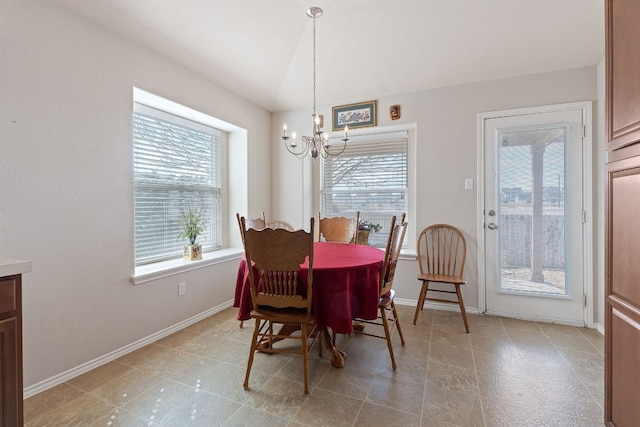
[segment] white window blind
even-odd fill
[[[176,238],[182,230],[180,222],[183,213],[191,208],[201,210],[206,219],[205,234],[198,237],[197,242],[203,245],[203,252],[221,248],[221,131],[189,120],[136,103],[134,107],[133,122],[135,264],[139,265],[181,256],[183,247],[188,241]]]
[[[321,214],[326,217],[339,216],[355,217],[358,210],[362,220],[382,225],[382,232],[370,234],[369,241],[371,245],[384,247],[392,216],[406,213],[408,208],[407,193],[407,153],[408,137],[406,131],[366,135],[354,137],[347,143],[345,151],[338,156],[329,157],[322,160],[321,193]]]

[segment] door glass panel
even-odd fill
[[[500,291],[505,292],[529,293],[553,295],[567,295],[565,264],[566,241],[565,158],[568,128],[564,126],[542,129],[514,129],[498,131],[498,165],[500,200],[500,247],[499,254],[501,270]]]

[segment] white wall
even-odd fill
[[[357,102],[375,99],[378,103],[378,126],[416,125],[417,195],[415,217],[409,214],[408,221],[414,226],[412,238],[416,238],[416,232],[431,224],[441,222],[453,224],[462,230],[467,240],[468,250],[465,274],[469,284],[464,290],[465,303],[470,310],[478,307],[477,270],[478,242],[477,218],[478,212],[476,188],[472,191],[464,190],[464,177],[477,178],[477,114],[483,112],[583,101],[594,101],[598,100],[597,81],[597,67],[583,68],[444,88],[380,98],[373,93],[369,99],[353,100]],[[273,211],[284,216],[288,212],[299,212],[302,201],[304,211],[313,213],[312,206],[317,206],[318,192],[311,194],[304,188],[286,186],[282,183],[302,182],[300,162],[285,151],[278,137],[283,122],[287,122],[289,129],[297,129],[299,134],[310,129],[310,110],[274,113],[272,119],[274,155],[282,159],[279,168],[274,169],[274,198]],[[401,261],[394,286],[400,299],[416,301],[419,292],[416,261]],[[331,129],[331,106],[320,106],[317,111],[325,116],[325,129]],[[401,119],[392,122],[389,117],[389,105],[401,104]],[[594,130],[594,145],[600,135]],[[318,189],[318,182],[313,182],[313,188]],[[594,191],[601,191],[600,187],[594,185]],[[601,106],[594,103],[594,112]],[[311,163],[307,162],[303,165],[308,169]],[[601,313],[597,313],[595,319],[601,318]],[[593,292],[603,292],[598,288]],[[596,194],[594,203],[599,200]]]
[[[81,19],[46,1],[2,0],[0,14],[0,256],[33,261],[33,272],[23,276],[24,385],[30,386],[127,345],[219,305],[227,303],[233,298],[237,260],[136,286],[130,282],[133,271],[132,140],[131,136],[132,90],[135,86],[246,129],[248,137],[247,162],[249,193],[233,196],[239,206],[245,204],[249,213],[270,209],[271,144],[262,136],[271,134],[270,113],[154,54]],[[177,297],[177,282],[187,281],[187,295]],[[231,218],[230,233],[237,233],[235,218]]]

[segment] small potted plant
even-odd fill
[[[197,237],[204,232],[206,225],[206,221],[200,209],[195,209],[189,206],[188,210],[182,214],[180,222],[183,228],[182,232],[178,235],[178,239],[189,239],[189,245],[184,245],[183,258],[186,260],[198,260],[202,259],[202,246],[196,242]]]
[[[360,220],[358,227],[358,232],[357,243],[360,244],[368,245],[369,235],[372,231],[377,233],[382,227],[379,223],[375,224],[371,222]]]

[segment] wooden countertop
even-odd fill
[[[32,262],[5,258],[0,258],[0,277],[8,276],[30,272],[32,271]]]

